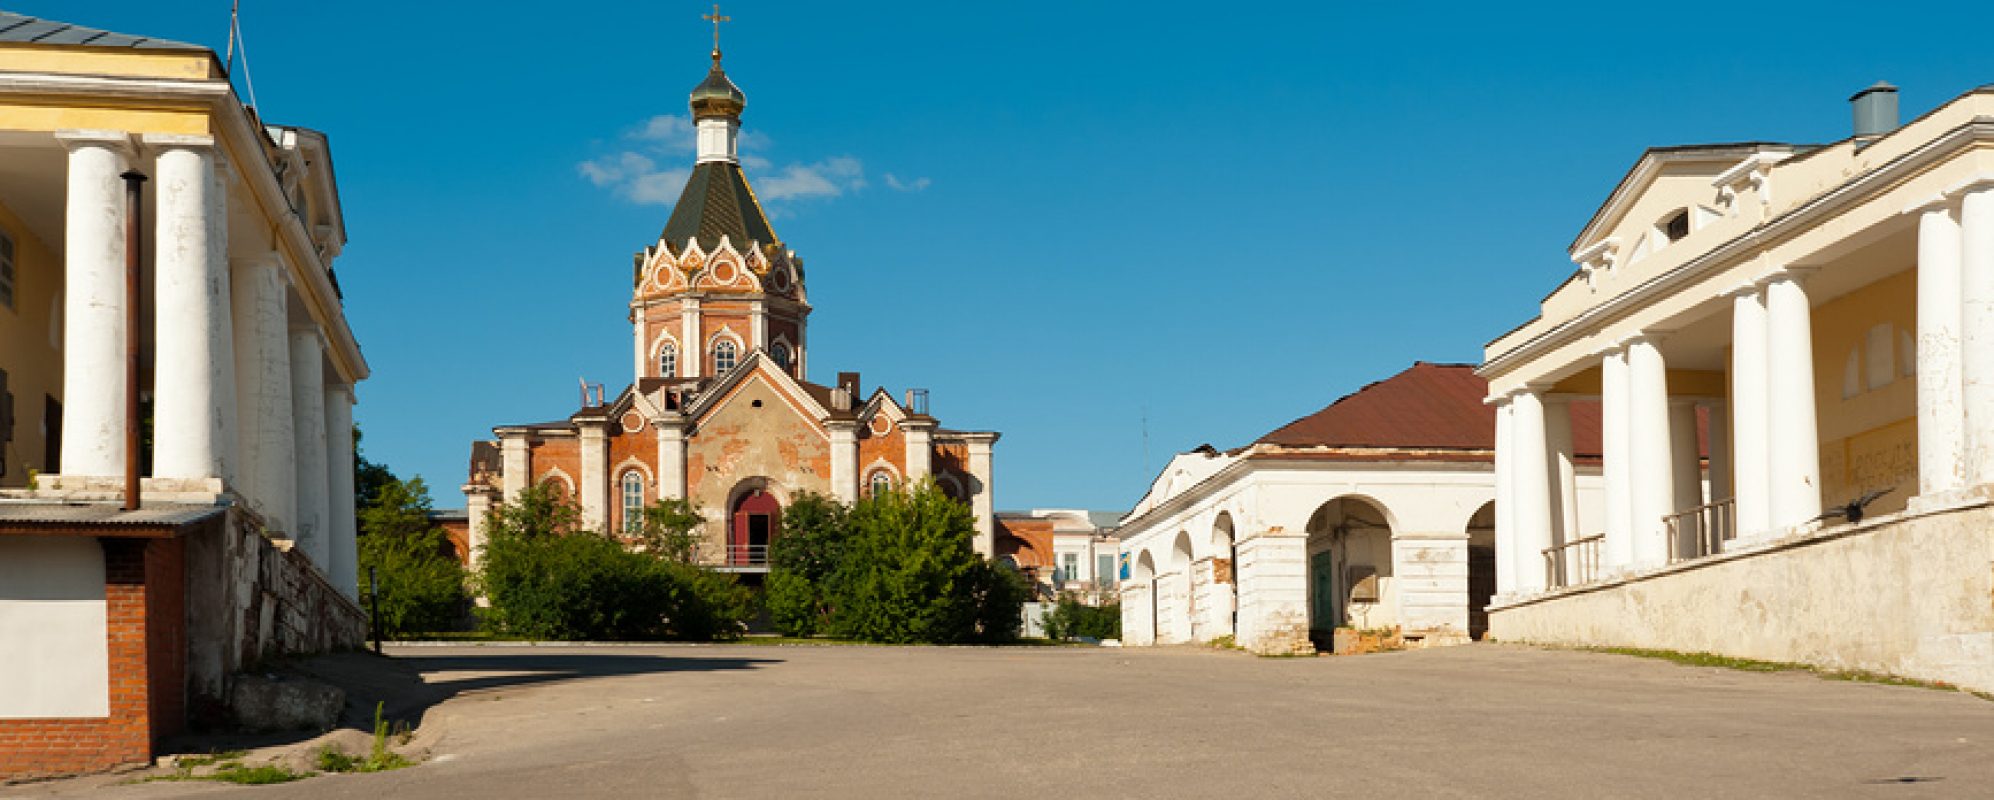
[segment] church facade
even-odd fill
[[[928,412],[925,389],[898,395],[864,385],[859,372],[839,372],[831,385],[808,381],[810,305],[802,260],[776,235],[739,162],[738,139],[745,96],[725,74],[717,47],[711,70],[690,96],[697,132],[697,161],[659,239],[635,254],[628,314],[632,330],[633,381],[618,394],[585,390],[582,405],[564,420],[496,426],[495,439],[473,443],[467,492],[472,560],[484,539],[485,512],[536,484],[551,484],[578,502],[585,527],[614,535],[633,534],[644,508],[660,500],[687,499],[707,517],[699,559],[710,566],[744,572],[766,570],[768,545],[780,532],[782,509],[805,491],[849,502],[905,482],[932,479],[942,491],[972,506],[977,520],[976,551],[987,556],[993,551],[992,454],[997,432],[950,430]]]

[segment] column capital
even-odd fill
[[[1957,198],[1946,192],[1940,192],[1914,202],[1904,208],[1899,214],[1907,216],[1938,212],[1951,213],[1958,205]]]
[[[1949,186],[1944,192],[1944,196],[1950,200],[1961,200],[1965,195],[1974,194],[1994,189],[1994,174],[1983,173],[1966,179]]]
[[[1789,265],[1780,268],[1766,275],[1758,281],[1759,285],[1767,287],[1781,283],[1800,283],[1820,270],[1818,266]]]
[[[1640,330],[1625,336],[1620,340],[1621,346],[1630,348],[1634,345],[1644,343],[1652,345],[1658,345],[1669,336],[1677,332],[1675,328],[1650,328]]]
[[[138,137],[142,145],[148,149],[165,150],[215,150],[216,141],[213,137],[204,135],[145,133]]]
[[[81,147],[101,147],[114,150],[128,158],[136,156],[136,149],[133,144],[131,134],[125,131],[93,129],[70,129],[57,131],[54,136],[66,149],[72,152]]]
[[[1756,299],[1763,291],[1763,279],[1755,279],[1737,285],[1729,289],[1721,291],[1718,296],[1727,299],[1735,300],[1751,298]]]

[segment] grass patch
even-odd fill
[[[367,773],[388,771],[411,766],[415,763],[388,748],[391,729],[383,715],[384,702],[377,702],[370,753],[365,758],[348,754],[329,742],[317,752],[316,764],[321,771],[339,773]],[[407,743],[410,733],[404,730],[393,734],[403,743]]]
[[[1021,638],[1008,642],[994,643],[938,644],[916,643],[893,644],[817,636],[803,637],[753,634],[724,643],[732,645],[787,646],[926,647],[949,647],[958,646],[981,647],[1093,647],[1089,643],[1073,641],[1057,641],[1045,638]]]
[[[1967,690],[1942,682],[1922,680],[1864,670],[1845,670],[1824,668],[1801,663],[1768,661],[1708,653],[1625,647],[1583,647],[1576,650],[1663,660],[1688,666],[1711,667],[1751,672],[1803,672],[1828,680],[1912,687],[1945,691],[1961,691],[1984,700],[1994,701],[1994,694]]]
[[[249,785],[264,785],[290,782],[312,776],[310,772],[295,772],[279,765],[246,766],[238,760],[244,754],[238,750],[232,752],[174,759],[174,773],[147,778],[144,782],[159,781],[210,781]],[[195,768],[214,766],[212,771],[196,775]]]

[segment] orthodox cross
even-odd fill
[[[721,23],[731,21],[731,17],[720,14],[720,8],[718,4],[714,4],[712,13],[707,15],[703,15],[703,19],[707,20],[713,23],[714,29],[714,50],[719,51],[720,29]]]

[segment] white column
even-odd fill
[[[1514,462],[1516,453],[1511,402],[1508,395],[1494,400],[1496,447],[1494,465],[1495,500],[1494,513],[1497,596],[1507,596],[1516,593],[1518,585],[1517,563],[1514,558],[1517,533],[1514,521]]]
[[[1799,275],[1790,269],[1772,278],[1766,286],[1769,439],[1769,474],[1772,529],[1781,531],[1805,524],[1822,512],[1810,301],[1799,283]]]
[[[176,479],[231,479],[234,453],[235,389],[225,222],[226,205],[215,175],[212,138],[146,135],[146,144],[163,147],[157,158],[155,195],[156,289],[154,395],[154,477]]]
[[[1604,483],[1606,515],[1600,556],[1602,573],[1624,570],[1632,561],[1632,540],[1631,437],[1629,430],[1630,388],[1626,349],[1616,346],[1602,356],[1602,474]]]
[[[1732,476],[1738,539],[1746,541],[1764,536],[1772,528],[1769,468],[1769,375],[1767,356],[1766,308],[1762,289],[1754,283],[1731,291],[1733,337],[1731,367],[1731,433],[1733,440]]]
[[[685,296],[680,299],[681,331],[678,358],[679,376],[690,378],[702,376],[704,371],[704,348],[701,336],[701,303],[699,297]]]
[[[642,308],[633,310],[632,314],[633,340],[633,381],[642,379],[654,368],[647,365],[651,360],[651,354],[647,352],[647,344],[645,332],[644,312]]]
[[[995,433],[969,439],[967,443],[967,467],[976,485],[970,488],[973,492],[971,500],[972,510],[976,517],[977,533],[973,548],[980,555],[987,558],[994,556],[994,522],[993,499],[994,492],[993,447],[996,440]]]
[[[328,525],[329,578],[338,590],[357,602],[357,527],[354,477],[355,463],[352,407],[354,400],[351,385],[333,385],[326,388],[324,396],[328,467],[328,505],[330,513]]]
[[[501,485],[504,503],[516,503],[521,494],[532,484],[531,467],[531,455],[529,442],[524,434],[501,434]]]
[[[326,420],[324,406],[324,370],[323,343],[315,328],[290,331],[293,414],[295,437],[295,459],[297,506],[296,520],[290,533],[297,548],[322,570],[330,574],[329,519],[330,515]]]
[[[765,300],[757,299],[750,301],[751,331],[751,348],[764,351],[769,345],[769,340],[767,332],[767,305]]]
[[[1511,463],[1515,473],[1511,478],[1514,507],[1512,522],[1515,532],[1512,557],[1517,575],[1516,590],[1523,594],[1535,594],[1546,590],[1548,572],[1543,552],[1551,543],[1551,474],[1544,406],[1538,392],[1526,390],[1515,392],[1511,400],[1511,435],[1516,457]]]
[[[1994,483],[1994,187],[1983,184],[1966,187],[1961,203],[1961,293],[1962,377],[1967,479],[1971,485]]]
[[[1673,499],[1671,513],[1687,511],[1705,504],[1702,493],[1703,474],[1699,451],[1697,403],[1691,399],[1671,399],[1668,408]],[[1689,558],[1696,554],[1698,535],[1696,518],[1685,519],[1675,532],[1674,553],[1676,558]]]
[[[56,136],[69,151],[65,213],[63,345],[63,409],[60,471],[63,475],[106,477],[123,475],[125,467],[125,271],[126,209],[125,186],[120,176],[127,169],[131,152],[129,134],[111,131],[63,131]]]
[[[910,483],[928,477],[932,472],[932,434],[935,427],[932,423],[923,422],[914,424],[903,423],[901,427],[905,442],[905,452],[906,476]]]
[[[608,449],[604,422],[597,420],[581,422],[579,426],[579,455],[580,467],[579,486],[582,527],[587,530],[608,532],[606,504],[609,492],[608,467]]]
[[[471,484],[463,488],[467,498],[467,544],[469,551],[466,555],[468,569],[473,572],[480,572],[483,562],[483,549],[487,543],[489,535],[489,517],[493,504],[492,490],[487,486]]]
[[[1659,350],[1657,336],[1649,334],[1633,338],[1628,346],[1629,413],[1628,426],[1630,449],[1629,485],[1631,492],[1630,552],[1634,568],[1644,568],[1665,564],[1668,550],[1665,516],[1674,510],[1673,466],[1665,363]]]
[[[859,497],[858,486],[858,450],[856,434],[856,423],[847,419],[825,423],[830,439],[830,482],[832,496],[846,504],[856,503]]]
[[[658,443],[658,457],[659,465],[656,491],[660,499],[684,499],[687,495],[686,468],[686,444],[683,423],[677,420],[667,420],[656,424]]]
[[[290,345],[288,337],[288,283],[281,259],[275,253],[234,263],[231,288],[238,425],[237,490],[273,530],[289,532],[296,519],[297,503],[296,472],[294,465],[296,440],[291,394]]]
[[[1957,490],[1966,486],[1962,340],[1962,230],[1949,201],[1939,198],[1919,209],[1916,303],[1917,348],[1916,359],[1919,490],[1922,495],[1935,495]]]

